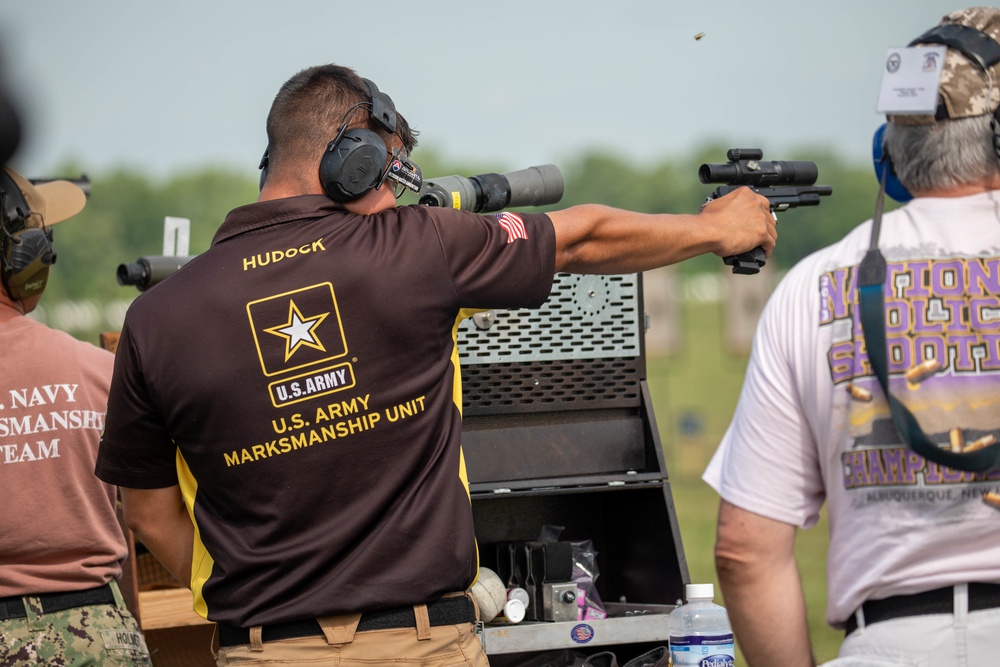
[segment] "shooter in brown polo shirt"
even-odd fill
[[[474,633],[475,611],[465,594],[479,567],[461,446],[461,391],[456,342],[456,324],[476,309],[537,307],[547,299],[555,272],[620,273],[642,271],[708,252],[730,256],[761,245],[769,255],[777,235],[767,201],[745,189],[706,205],[698,216],[645,215],[591,204],[553,213],[480,215],[455,209],[397,205],[392,186],[420,187],[419,172],[408,158],[416,139],[387,96],[349,69],[328,64],[299,72],[281,87],[268,117],[267,171],[258,202],[231,211],[207,251],[133,302],[120,341],[97,474],[124,489],[126,518],[142,542],[194,593],[196,612],[219,623],[220,662],[284,659],[296,664],[336,657],[341,666],[377,661],[486,666],[486,658]]]

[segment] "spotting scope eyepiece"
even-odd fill
[[[136,262],[120,264],[117,269],[117,280],[121,286],[134,285],[141,292],[170,276],[190,260],[192,256],[166,256],[160,255],[140,257]]]

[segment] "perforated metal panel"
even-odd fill
[[[639,386],[644,370],[641,342],[642,330],[641,276],[637,274],[599,276],[591,275],[557,274],[548,300],[538,309],[498,310],[464,321],[459,329],[459,354],[462,367],[464,415],[472,415],[629,407],[639,403]]]
[[[548,300],[538,309],[499,310],[464,321],[459,329],[459,354],[462,367],[479,364],[640,356],[640,336],[641,306],[639,296],[639,278],[637,274],[600,276],[591,275],[557,274]]]

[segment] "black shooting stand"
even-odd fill
[[[593,541],[599,573],[596,585],[609,616],[603,619],[558,621],[528,620],[514,625],[502,620],[485,626],[484,644],[493,666],[515,665],[540,652],[570,649],[584,653],[614,651],[620,664],[652,648],[668,645],[667,616],[690,581],[658,433],[646,381],[642,275],[558,275],[547,303],[539,310],[490,311],[465,321],[458,330],[463,383],[463,437],[481,565],[503,571],[496,545],[538,539],[543,526],[564,526],[560,541]]]

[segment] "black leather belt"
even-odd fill
[[[87,590],[64,593],[48,593],[0,598],[0,621],[27,617],[27,611],[24,604],[23,597],[34,597],[39,599],[41,603],[42,613],[51,613],[68,609],[85,606],[107,604],[115,604],[115,598],[110,583],[99,587]]]
[[[883,599],[866,601],[861,607],[866,625],[895,618],[924,615],[953,613],[954,595],[954,587],[946,587],[910,595],[895,596]],[[968,583],[968,611],[974,611],[1000,607],[1000,584],[988,583]],[[851,634],[857,627],[856,615],[852,614],[846,621],[845,635]]]
[[[477,622],[474,604],[466,597],[452,597],[440,599],[427,605],[430,626],[457,625]],[[362,613],[357,629],[358,632],[416,627],[415,615],[412,606],[392,609]],[[305,620],[262,626],[262,642],[303,637],[324,635],[316,619]],[[250,641],[250,629],[240,628],[224,623],[218,623],[220,646],[248,645]]]

